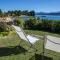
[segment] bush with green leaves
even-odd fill
[[[30,18],[29,20],[25,22],[26,28],[28,29],[41,30],[52,32],[56,33],[60,33],[60,20],[53,20],[41,19],[40,20],[35,18]]]
[[[5,36],[9,34],[9,32],[13,30],[12,27],[5,22],[0,22],[0,36]]]
[[[30,17],[29,20],[25,21],[25,24],[26,28],[32,29],[36,29],[39,22],[39,20],[38,20],[34,17]]]
[[[0,22],[0,32],[5,32],[9,30],[9,28],[7,24],[8,23],[2,22]]]
[[[16,23],[17,25],[22,27],[23,29],[25,26],[25,20],[24,22],[23,18],[18,18],[20,19],[16,20]]]

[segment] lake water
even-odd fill
[[[41,18],[39,19],[43,19],[54,20],[60,20],[60,16],[52,15],[37,15],[35,16]]]
[[[52,15],[35,15],[35,17],[40,17],[38,18],[43,19],[54,20],[60,20],[60,16]],[[23,16],[20,18],[23,18],[25,20],[29,20],[29,16]]]

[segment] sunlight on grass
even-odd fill
[[[34,60],[34,56],[33,58],[35,51],[34,53],[34,49],[32,48],[30,48],[30,44],[29,43],[25,41],[20,39],[16,33],[15,31],[11,32],[10,32],[8,36],[5,38],[0,38],[0,60],[31,60],[32,57],[32,60]],[[53,58],[53,60],[60,60],[60,53],[59,53],[45,49],[45,56]],[[36,53],[37,54],[40,56],[40,55],[43,51],[43,40],[40,39],[40,40],[35,43],[34,46],[36,49],[37,50]],[[44,33],[43,31],[39,31],[35,30],[37,31],[33,30],[25,30],[26,33],[29,34],[44,35]],[[44,32],[46,33],[50,35],[56,36],[60,36],[60,35],[56,34],[51,34],[53,33]],[[19,45],[20,45],[20,46],[19,47]],[[49,53],[49,54],[48,55],[48,53]]]

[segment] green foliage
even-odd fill
[[[35,16],[35,12],[33,10],[29,12],[28,15],[31,16]]]
[[[3,37],[1,36],[6,36],[10,33],[8,32],[0,32],[0,36]]]
[[[1,9],[0,10],[0,17],[4,16],[3,15],[3,13]]]
[[[51,32],[60,33],[60,21],[58,20],[53,21],[55,20],[49,20],[41,19],[43,20],[39,19],[41,20],[31,17],[29,17],[31,18],[27,21],[25,23],[27,27],[27,29],[33,29],[38,30],[42,30]]]
[[[32,29],[36,29],[39,21],[34,17],[30,17],[29,20],[25,21],[26,28]]]
[[[22,27],[23,29],[25,25],[25,21],[21,18],[18,18],[20,19],[16,20],[17,25]]]
[[[1,32],[6,31],[7,31],[7,27],[6,29],[7,26],[5,22],[0,22],[0,30]]]
[[[8,26],[7,23],[3,22],[0,22],[0,32],[8,32],[12,30],[12,29],[9,24]]]
[[[35,11],[31,11],[25,10],[23,11],[19,10],[15,10],[13,11],[9,11],[5,13],[11,16],[17,16],[24,15],[31,16],[35,16]]]
[[[3,12],[0,8],[0,17],[9,16],[17,16],[24,15],[31,16],[35,16],[35,11],[31,10],[33,11],[23,10],[25,11],[18,10],[14,10],[10,11],[10,10],[6,12]]]

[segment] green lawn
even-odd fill
[[[43,51],[43,40],[41,40],[41,39],[34,44],[34,48],[35,47],[37,51],[36,52],[36,56],[35,53],[34,51],[36,51],[32,48],[31,48],[29,43],[20,39],[19,39],[18,35],[14,32],[10,32],[10,34],[8,36],[3,38],[4,37],[0,37],[0,60],[34,60],[35,56],[37,59],[35,60],[41,60],[41,56]],[[54,52],[55,51],[46,50],[45,48],[45,60],[52,60],[52,59],[55,60],[60,60],[60,53]],[[44,35],[45,34],[49,35],[48,34],[53,36],[57,36],[60,37],[60,35],[46,32],[34,30],[25,30],[26,33],[29,34]],[[19,47],[19,45],[20,45],[20,46]],[[47,59],[47,58],[48,58],[49,59]]]

